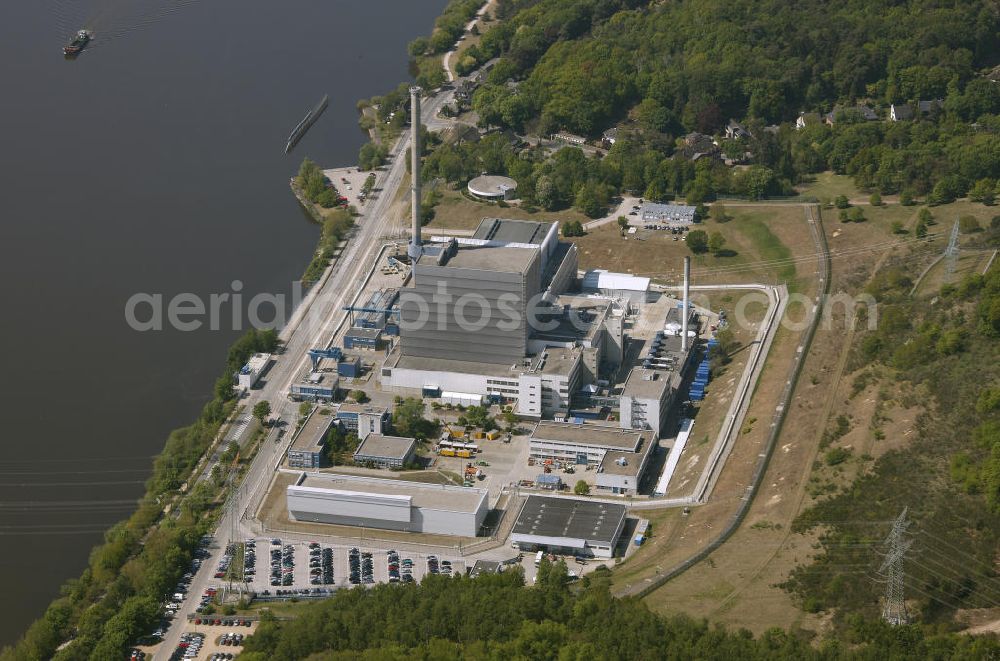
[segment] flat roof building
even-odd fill
[[[675,399],[690,352],[680,352],[681,336],[658,332],[654,338],[646,342],[641,353],[642,365],[634,368],[629,372],[619,400],[620,422],[623,428],[652,430],[657,439],[661,436],[670,409]]]
[[[579,387],[584,371],[584,357],[593,350],[585,348],[550,347],[544,349],[535,355],[521,358],[505,364],[478,362],[445,358],[413,357],[394,352],[386,359],[381,372],[382,383],[387,386],[431,393],[459,393],[466,397],[472,395],[498,395],[506,399],[517,399],[517,413],[524,416],[537,417],[568,406],[572,393]]]
[[[544,550],[554,553],[579,555],[588,557],[611,558],[624,528],[626,509],[623,505],[558,497],[533,495],[528,497],[517,518],[510,536],[522,551]]]
[[[664,204],[646,202],[642,204],[640,213],[636,216],[629,216],[629,224],[635,226],[644,226],[648,224],[664,225],[669,228],[687,227],[694,223],[696,208],[688,205]]]
[[[526,352],[529,330],[526,312],[529,300],[540,291],[540,254],[535,248],[495,246],[483,242],[478,245],[451,244],[436,257],[426,252],[413,267],[413,287],[402,291],[400,298],[400,329],[402,353],[407,356],[456,359],[493,363],[508,363],[519,360]],[[460,307],[456,302],[472,300],[476,302]]]
[[[568,423],[548,421],[541,421],[536,426],[529,441],[529,457],[537,463],[548,463],[566,466],[573,465],[597,468],[603,460],[606,453],[612,451],[634,453],[638,451],[642,442],[649,439],[650,435],[640,430],[619,428],[615,426],[592,423]]]
[[[355,432],[359,438],[364,439],[367,435],[372,433],[381,434],[389,424],[391,417],[390,410],[386,407],[370,404],[360,404],[352,402],[347,402],[340,405],[335,415],[336,420],[347,430]]]
[[[658,443],[655,437],[647,433],[643,437],[637,450],[633,451],[610,450],[606,452],[597,469],[595,487],[598,492],[608,492],[618,495],[636,495],[650,460]]]
[[[319,364],[321,369],[307,371],[290,386],[290,396],[296,401],[316,401],[327,402],[334,401],[338,396],[339,377],[334,366],[328,369],[322,366],[330,359],[322,359]]]
[[[293,520],[422,533],[473,537],[478,535],[489,508],[487,490],[338,474],[303,472],[295,483],[287,487],[286,498],[289,515]]]
[[[336,421],[333,415],[323,414],[319,409],[315,409],[295,434],[287,453],[288,465],[293,468],[315,469],[322,465],[322,454],[324,449],[326,436]]]
[[[271,359],[271,354],[267,353],[255,353],[249,360],[240,370],[237,377],[239,389],[248,390],[254,387],[259,379],[270,363]]]
[[[393,436],[387,436],[380,433],[369,433],[361,442],[353,456],[354,462],[361,465],[367,465],[372,464],[381,468],[388,468],[395,469],[402,468],[413,459],[416,447],[416,442],[414,438]]]
[[[343,339],[344,349],[355,349],[378,350],[381,345],[381,338],[383,331],[381,328],[374,328],[352,327],[345,332]]]

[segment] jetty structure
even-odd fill
[[[285,153],[288,154],[305,134],[326,109],[329,100],[328,95],[324,95],[318,104],[307,113],[305,117],[298,123],[289,136],[285,148]]]

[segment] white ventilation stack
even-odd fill
[[[682,310],[681,351],[686,353],[688,346],[688,320],[690,315],[689,308],[690,267],[690,256],[685,256],[684,261],[683,298]]]
[[[413,263],[418,259],[422,251],[420,210],[421,202],[420,163],[420,134],[421,114],[420,101],[421,87],[413,86],[409,88],[411,100],[411,215],[411,239],[408,249],[408,255]]]

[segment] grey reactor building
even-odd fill
[[[625,358],[625,317],[634,304],[648,299],[649,279],[619,276],[610,290],[579,280],[577,246],[559,240],[557,222],[484,218],[471,238],[432,237],[412,263],[412,285],[399,292],[400,341],[389,351],[378,375],[383,386],[396,392],[466,401],[493,396],[516,402],[516,414],[532,419],[557,419],[569,413],[575,396],[597,383],[616,382]],[[678,354],[679,337],[657,349],[675,355],[648,367],[649,372],[631,379],[626,395],[627,426],[654,430],[657,435],[672,403],[687,356]],[[644,291],[628,292],[621,288],[636,287]]]

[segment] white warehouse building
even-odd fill
[[[295,483],[288,486],[286,494],[287,506],[290,517],[296,521],[323,523],[421,533],[473,537],[478,534],[489,510],[487,490],[337,474],[303,472]]]

